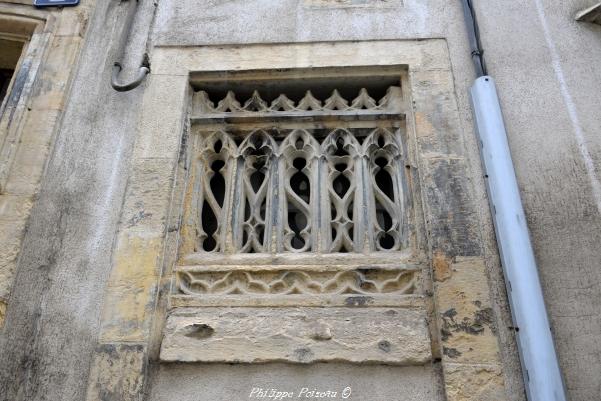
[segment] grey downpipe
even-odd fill
[[[123,60],[126,45],[131,32],[134,17],[138,7],[139,0],[121,0],[122,2],[129,1],[129,5],[128,12],[125,24],[119,43],[118,52],[117,52],[119,59],[113,64],[111,84],[112,88],[120,92],[128,91],[138,87],[150,71],[150,67],[147,55],[145,54],[138,71],[136,78],[132,81],[128,83],[119,83],[118,80],[122,67],[121,61]]]
[[[478,77],[470,91],[476,130],[479,137],[480,153],[485,174],[489,200],[514,323],[527,397],[531,401],[566,401],[566,396],[547,314],[535,259],[509,148],[500,104],[493,79],[489,76],[483,75]],[[484,74],[485,70],[475,24],[473,11],[470,0],[462,0],[466,16],[466,23],[471,45],[476,44],[475,53],[472,47],[472,56],[477,72]]]

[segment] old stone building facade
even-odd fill
[[[368,400],[526,400],[522,371],[480,162],[468,91],[475,77],[460,1],[426,0],[154,0],[81,0],[78,6],[35,8],[30,0],[0,0],[0,343],[0,400],[103,401],[223,400],[321,398]],[[575,20],[579,12],[597,4],[592,0],[527,0],[520,2],[474,1],[490,76],[496,80],[568,400],[601,400],[601,293],[599,268],[601,231],[601,112],[601,29],[592,13],[587,22]],[[111,87],[111,80],[130,82],[140,73],[140,86],[120,93]]]

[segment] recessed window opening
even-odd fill
[[[198,191],[198,199],[193,206],[198,236],[196,251],[234,253],[358,253],[402,251],[409,243],[407,214],[408,200],[404,144],[405,114],[400,73],[381,76],[364,74],[354,78],[348,75],[321,77],[263,80],[229,79],[196,84],[192,121],[196,137],[190,186]]]
[[[2,104],[9,90],[12,78],[16,69],[23,50],[23,42],[0,38],[0,104]]]

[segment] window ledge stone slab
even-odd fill
[[[267,308],[246,307],[242,308],[177,308],[167,319],[160,352],[160,361],[167,362],[261,363],[272,362],[305,363],[326,362],[373,363],[397,365],[422,365],[431,361],[431,349],[430,336],[424,311],[404,308],[340,308],[336,307],[320,308],[303,307],[297,308]]]

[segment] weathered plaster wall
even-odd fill
[[[598,66],[601,55],[601,27],[595,24],[575,22],[576,12],[597,3],[591,0],[553,1],[530,0],[495,8],[486,2],[476,2],[490,74],[496,78],[523,201],[533,241],[547,305],[568,393],[570,400],[591,400],[601,398],[601,385],[597,372],[601,371],[601,345],[598,340],[601,329],[601,272],[599,268],[601,232],[601,197],[593,189],[601,177],[601,112],[601,70]],[[591,165],[585,165],[586,152],[590,155]]]
[[[100,308],[111,263],[111,251],[125,185],[136,112],[140,99],[139,93],[118,94],[109,87],[110,75],[117,39],[123,24],[124,8],[114,1],[99,2],[85,1],[76,9],[71,9],[68,13],[89,10],[89,29],[77,72],[70,90],[69,102],[60,106],[64,113],[61,127],[56,134],[56,141],[50,153],[43,180],[29,219],[16,267],[16,277],[8,305],[5,324],[0,334],[0,399],[8,401],[23,400],[67,400],[78,401],[84,399],[91,356],[97,340]],[[63,100],[56,95],[55,86],[63,82],[65,70],[49,68],[46,76],[40,77],[32,103],[46,102],[52,104]],[[142,26],[149,26],[154,7],[150,4],[141,11]],[[138,48],[145,42],[148,31],[140,28],[133,39]],[[39,159],[43,154],[30,154],[32,162]],[[74,20],[65,30],[78,28]],[[28,5],[9,5],[13,7],[31,8],[30,1]],[[18,178],[29,177],[24,172]],[[61,53],[52,56],[61,58]]]
[[[254,399],[249,397],[254,387],[290,392],[294,393],[293,397],[283,399],[304,399],[298,397],[304,386],[310,391],[314,389],[325,392],[329,390],[338,392],[335,399],[343,399],[342,394],[345,388],[350,387],[349,400],[387,401],[392,399],[400,401],[438,401],[443,399],[436,386],[437,374],[428,367],[355,366],[346,364],[317,364],[309,366],[278,364],[261,364],[252,366],[215,364],[209,365],[181,364],[169,364],[161,366],[155,373],[156,383],[148,400],[155,401],[173,400],[184,401],[211,400],[226,401]]]
[[[211,0],[193,1],[186,0],[175,3],[165,2],[160,3],[154,36],[156,45],[187,45],[249,43],[276,43],[345,40],[353,40],[446,37],[449,21],[457,21],[461,27],[460,8],[437,1],[421,1],[417,0],[365,2],[364,7],[343,7],[338,0],[323,0],[310,2],[305,0],[260,0],[242,1],[236,0],[224,2]]]

